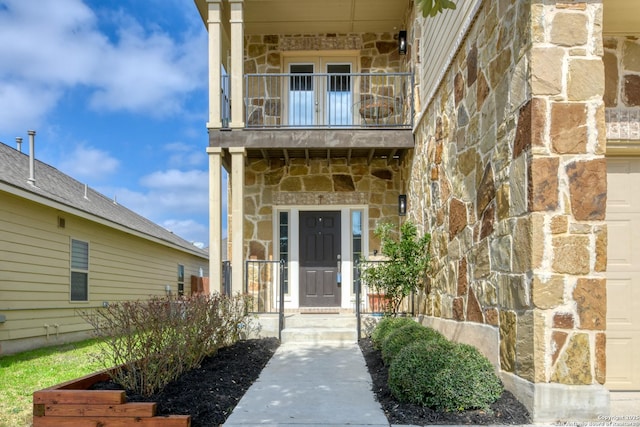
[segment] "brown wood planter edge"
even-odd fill
[[[33,393],[33,427],[47,427],[51,426],[64,427],[122,427],[134,425],[140,427],[190,427],[192,418],[188,415],[178,415],[160,416],[156,415],[156,402],[127,402],[125,391],[121,390],[88,390],[94,383],[110,380],[109,370],[103,370],[92,374],[37,391]]]

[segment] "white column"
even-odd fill
[[[221,8],[222,0],[207,0],[208,10],[207,24],[208,34],[209,92],[209,112],[207,128],[221,128],[221,81],[222,39]]]
[[[209,262],[210,292],[221,291],[222,279],[222,178],[222,174],[221,170],[222,164],[222,149],[219,147],[207,147],[207,151],[209,159]]]
[[[244,128],[244,115],[243,111],[244,101],[244,36],[243,11],[243,0],[229,0],[231,9],[230,13],[231,41],[231,60],[230,69],[232,106],[230,127],[235,128]]]
[[[243,230],[244,218],[244,187],[245,149],[241,146],[228,149],[231,155],[231,211],[232,215],[231,226],[231,247],[232,279],[232,293],[242,293],[244,288],[244,263],[245,259],[244,246],[244,234]]]

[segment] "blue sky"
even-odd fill
[[[190,241],[208,246],[208,162],[205,150],[207,145],[207,34],[192,0],[0,0],[0,141],[15,148],[15,137],[20,136],[27,142],[29,128],[36,131],[36,158],[49,164]],[[28,152],[28,144],[23,144],[23,152]]]

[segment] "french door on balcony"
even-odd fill
[[[285,60],[285,72],[289,74],[287,85],[286,121],[289,126],[349,126],[353,125],[354,81],[350,73],[354,72],[355,64],[355,59],[349,58],[292,58]]]

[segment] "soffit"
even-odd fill
[[[244,28],[245,34],[299,34],[332,33],[394,32],[401,28],[411,0],[244,0]],[[194,0],[204,21],[206,22],[206,0]]]
[[[603,0],[603,33],[611,35],[629,35],[640,34],[640,1],[634,0]]]
[[[244,0],[245,30],[246,34],[295,34],[327,32],[345,33],[352,32],[394,32],[402,27],[405,12],[410,6],[410,0]],[[604,10],[603,17],[604,21],[603,30],[605,34],[633,35],[640,33],[640,3],[636,0],[604,0],[603,5]],[[206,21],[207,0],[194,0],[204,23]]]

